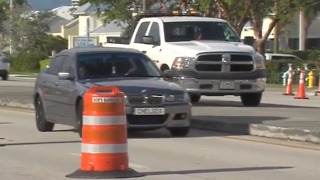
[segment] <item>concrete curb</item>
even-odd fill
[[[30,109],[34,109],[34,105],[31,103],[23,103],[10,100],[8,100],[0,99],[0,106],[9,107],[17,108]]]
[[[320,132],[301,129],[292,128],[288,128],[278,127],[261,124],[256,124],[234,123],[228,123],[216,121],[207,120],[199,119],[193,119],[191,122],[191,126],[194,128],[206,130],[216,131],[230,133],[232,134],[251,135],[263,137],[274,138],[278,139],[291,140],[307,142],[314,143],[320,143]]]
[[[256,124],[234,123],[228,123],[219,121],[215,121],[200,119],[191,119],[191,127],[193,128],[212,131],[216,131],[234,134],[246,135],[250,135],[264,137],[280,139],[300,141],[320,144],[320,132],[300,129],[278,127],[261,124]],[[30,103],[15,102],[7,100],[0,100],[0,106],[18,108],[29,109],[34,110],[34,105]]]

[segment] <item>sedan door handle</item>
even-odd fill
[[[57,82],[56,80],[55,85],[58,86],[59,84],[58,80]]]

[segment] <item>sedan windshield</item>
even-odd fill
[[[149,58],[142,54],[126,52],[102,52],[104,53],[97,52],[92,53],[88,53],[77,55],[77,61],[78,75],[79,79],[103,78],[116,77],[161,77],[161,73],[155,65]]]
[[[165,38],[166,42],[192,41],[193,40],[215,40],[224,41],[237,42],[241,42],[240,38],[239,37],[231,27],[228,23],[224,22],[201,21],[194,22],[184,21],[186,22],[165,22],[164,24]]]

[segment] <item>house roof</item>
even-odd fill
[[[123,30],[123,28],[127,27],[127,24],[123,23],[120,23],[120,26],[118,25],[116,21],[115,21],[108,23],[109,24],[102,25],[92,31],[91,33],[99,34],[110,33],[115,33],[122,32]]]
[[[50,29],[49,33],[60,33],[61,31],[61,26],[65,25],[71,22],[73,20],[68,20],[63,18],[59,16],[54,17],[49,23],[49,27]]]
[[[69,6],[62,6],[55,8],[51,10],[49,10],[58,16],[60,16],[60,17],[70,20],[75,18],[71,15],[71,11],[70,10],[75,7]]]
[[[81,6],[77,7],[77,9],[72,13],[76,15],[82,14],[86,14],[94,12],[94,13],[99,9],[106,9],[107,7],[107,5],[100,4],[102,5],[97,6],[94,4],[88,2],[88,3],[85,4]]]

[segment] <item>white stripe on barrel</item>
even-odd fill
[[[127,144],[94,144],[90,144],[82,143],[81,148],[81,152],[84,153],[89,153],[93,154],[102,153],[127,153]]]
[[[83,125],[126,125],[126,116],[124,115],[121,115],[117,116],[83,116]]]

